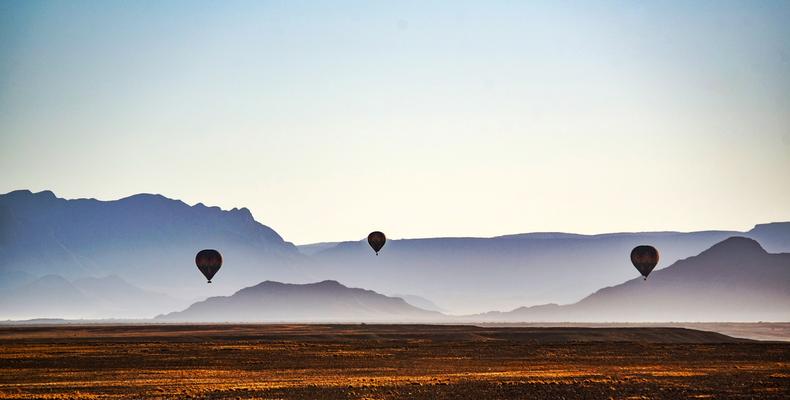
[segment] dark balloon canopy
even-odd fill
[[[222,256],[218,251],[211,249],[205,249],[198,252],[195,258],[195,262],[198,268],[208,280],[208,283],[211,283],[211,280],[221,267],[222,265]]]
[[[640,273],[641,273],[645,280],[657,264],[659,260],[659,253],[653,246],[645,245],[641,245],[634,248],[631,253],[630,257],[633,264]]]
[[[386,241],[386,237],[385,234],[379,231],[373,231],[368,236],[368,242],[371,247],[376,253],[376,256],[383,247]]]

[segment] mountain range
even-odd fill
[[[369,290],[348,287],[331,280],[308,284],[290,284],[268,281],[240,290],[230,296],[216,296],[195,303],[183,310],[158,316],[157,322],[452,322],[461,323],[500,322],[645,322],[790,321],[790,253],[769,254],[754,240],[741,237],[730,237],[693,257],[685,259],[654,273],[646,280],[639,278],[599,290],[576,303],[567,305],[550,304],[518,308],[509,312],[490,312],[474,315],[452,316],[418,307],[402,298],[385,296]],[[108,313],[124,311],[111,308],[128,300],[149,305],[151,310],[177,306],[166,296],[139,291],[116,277],[79,279],[73,283],[53,274],[30,281],[0,297],[0,312],[43,316],[56,316],[78,318],[108,318]],[[415,302],[431,304],[428,299],[416,298]]]
[[[342,242],[315,252],[309,258],[314,267],[309,270],[314,280],[333,279],[355,286],[391,293],[406,293],[430,299],[443,308],[455,314],[463,314],[515,308],[519,306],[549,303],[574,303],[602,287],[614,285],[638,276],[629,259],[630,249],[641,244],[651,244],[660,250],[661,256],[657,270],[694,255],[731,236],[742,236],[755,239],[772,252],[790,252],[790,223],[759,224],[747,232],[727,231],[620,233],[593,235],[554,233],[536,233],[484,238],[445,238],[389,240],[378,258],[373,256],[365,241]]]
[[[756,240],[742,237],[731,237],[715,245],[696,256],[681,260],[666,268],[652,273],[648,279],[636,278],[615,286],[603,288],[576,303],[568,305],[549,304],[529,307],[521,307],[509,312],[492,312],[464,318],[476,321],[529,321],[552,322],[570,321],[583,322],[638,322],[661,321],[696,322],[729,321],[790,321],[790,253],[772,254],[764,250]]]
[[[731,237],[692,257],[680,261],[651,275],[648,279],[637,278],[615,286],[601,289],[576,303],[568,305],[550,304],[519,308],[509,312],[495,312],[466,316],[450,316],[434,311],[428,311],[412,306],[402,299],[389,297],[367,290],[349,288],[335,281],[298,285],[267,281],[241,290],[229,297],[216,297],[194,304],[185,310],[158,317],[161,321],[228,322],[246,321],[253,322],[338,322],[361,321],[384,322],[399,321],[464,322],[647,322],[786,321],[790,320],[790,253],[776,254],[767,253],[753,238]]]
[[[158,195],[143,194],[112,201],[89,199],[65,200],[48,191],[35,193],[21,189],[0,196],[0,318],[108,315],[114,309],[117,317],[148,316],[179,309],[144,305],[137,298],[144,294],[163,293],[182,306],[207,297],[229,297],[241,287],[254,287],[265,280],[304,284],[329,280],[382,293],[398,293],[416,306],[458,315],[517,309],[528,313],[522,317],[502,315],[502,320],[541,318],[537,310],[564,307],[581,310],[575,302],[590,303],[589,293],[625,282],[631,286],[645,283],[641,281],[629,282],[638,275],[627,256],[634,245],[649,243],[659,248],[662,260],[647,283],[662,282],[665,267],[698,254],[732,236],[748,237],[760,243],[768,253],[790,252],[790,222],[761,224],[746,232],[728,231],[621,233],[590,235],[559,233],[533,233],[484,238],[446,238],[390,240],[377,258],[363,240],[295,247],[270,228],[255,220],[249,210],[240,207],[227,211],[199,204],[193,206]],[[194,253],[203,248],[216,248],[224,254],[224,265],[211,284],[207,284],[194,265]],[[57,309],[33,305],[36,294],[43,299],[51,286],[63,287],[63,299]],[[529,312],[517,308],[549,303],[564,304],[533,307]],[[125,290],[103,290],[121,284],[129,285]],[[786,282],[781,268],[774,281]],[[128,296],[108,296],[108,292],[133,293]],[[115,283],[91,281],[110,277]],[[30,304],[16,300],[24,297],[28,296]]]
[[[22,190],[0,195],[0,272],[22,271],[39,277],[52,274],[73,279],[114,275],[136,286],[184,298],[194,298],[205,294],[205,286],[183,284],[189,278],[195,278],[194,255],[203,248],[222,248],[228,267],[222,271],[222,278],[211,288],[216,291],[228,291],[267,279],[289,280],[299,276],[292,268],[296,260],[303,257],[294,245],[285,241],[272,229],[257,222],[247,208],[236,208],[226,211],[199,203],[193,206],[158,195],[140,194],[113,201],[90,199],[68,200],[56,197],[50,190],[37,193]],[[206,283],[201,279],[193,282]]]

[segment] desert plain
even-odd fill
[[[146,324],[90,325],[0,326],[0,399],[160,399],[179,398],[224,399],[599,399],[753,398],[790,399],[790,342],[739,339],[713,332],[677,327],[566,327],[438,325],[384,325],[234,324],[196,325]]]

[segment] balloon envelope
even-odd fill
[[[222,264],[222,256],[218,251],[211,249],[205,249],[198,252],[195,258],[195,262],[198,268],[208,280],[208,284],[212,282],[210,281],[220,268]]]
[[[368,242],[372,249],[378,254],[378,253],[384,245],[386,241],[386,237],[383,232],[377,231],[373,231],[368,236]]]
[[[657,264],[659,260],[659,253],[653,246],[645,245],[640,245],[633,249],[630,256],[632,263],[645,279],[651,272]]]

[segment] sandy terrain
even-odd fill
[[[482,323],[477,325],[483,326],[502,327],[591,327],[600,328],[623,327],[674,327],[716,332],[732,337],[768,341],[790,341],[790,323],[784,322],[686,322],[636,323],[534,323]]]
[[[715,333],[676,328],[490,327],[407,325],[94,325],[82,326],[0,327],[0,398],[180,398],[371,399],[413,398],[417,399],[568,398],[790,398],[790,344],[757,342],[731,338]]]

